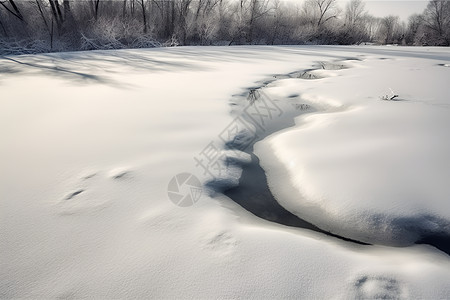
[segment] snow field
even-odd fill
[[[267,174],[271,190],[282,205],[292,212],[325,228],[332,224],[335,231],[359,238],[365,230],[368,240],[391,244],[399,238],[383,227],[371,229],[361,216],[362,211],[369,213],[368,219],[380,213],[390,222],[395,219],[383,207],[407,217],[423,215],[423,211],[447,219],[447,207],[438,197],[447,195],[437,176],[447,176],[445,167],[446,135],[439,127],[446,128],[448,105],[442,92],[448,69],[438,65],[447,61],[413,58],[407,56],[449,57],[445,49],[390,49],[391,60],[378,60],[387,56],[385,48],[343,47],[184,47],[171,49],[104,51],[13,57],[17,62],[0,58],[0,131],[3,141],[0,151],[0,296],[4,298],[84,298],[299,298],[340,299],[357,298],[443,299],[450,294],[449,278],[450,262],[447,255],[428,245],[418,245],[401,248],[357,245],[306,229],[287,227],[257,218],[220,193],[212,197],[205,191],[195,206],[180,208],[168,200],[167,185],[176,174],[190,172],[206,183],[209,179],[193,160],[212,140],[225,151],[220,135],[235,118],[242,99],[235,97],[265,78],[315,68],[318,62],[343,61],[350,69],[310,71],[325,78],[314,80],[286,78],[269,83],[263,92],[278,104],[286,115],[268,124],[260,134],[275,133],[256,144],[255,149]],[[362,175],[359,187],[351,184],[358,176],[356,171],[374,167],[374,177],[381,176],[384,183],[406,175],[404,185],[415,186],[419,177],[399,168],[386,175],[380,165],[391,151],[401,162],[415,158],[414,167],[427,170],[425,184],[416,188],[431,195],[423,205],[419,198],[407,201],[402,189],[380,183],[372,188]],[[403,75],[427,73],[426,89],[392,75],[394,66]],[[382,156],[372,162],[373,148],[366,145],[368,136],[377,139],[385,133],[388,142],[377,150]],[[292,121],[297,105],[308,104],[312,111],[296,119],[296,126],[277,131]],[[223,175],[223,180],[237,180],[247,156],[240,154],[239,163],[233,165],[235,173]],[[378,99],[392,87],[404,101],[389,102]],[[414,152],[399,151],[397,136],[404,133],[403,150],[413,147]],[[398,191],[400,198],[379,200],[379,195]],[[403,243],[412,243],[415,230],[398,225],[409,234]],[[431,147],[433,155],[428,162],[417,158]],[[354,149],[351,158],[346,157],[347,148],[352,140]],[[380,72],[389,78],[375,85]],[[373,195],[364,194],[364,187],[377,192]],[[333,171],[344,163],[344,174]],[[363,54],[362,61],[345,61]],[[428,136],[429,129],[436,130],[436,135]],[[423,222],[417,222],[420,229],[426,228]],[[383,202],[365,203],[375,199]],[[420,73],[408,68],[420,68]]]

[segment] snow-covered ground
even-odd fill
[[[432,246],[413,243],[430,239],[447,242],[450,235],[450,87],[450,48],[354,47],[312,46],[308,47],[199,47],[84,52],[0,58],[0,293],[0,298],[303,298],[340,299],[359,298],[444,299],[450,297],[450,256]],[[272,194],[284,208],[321,229],[343,237],[371,244],[362,245],[304,228],[290,227],[258,218],[220,192],[237,185],[253,149],[265,171]],[[398,94],[394,102],[380,99],[393,93]],[[200,195],[197,179],[208,186]]]

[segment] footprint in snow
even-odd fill
[[[398,281],[394,278],[386,276],[375,276],[363,275],[358,278],[354,281],[353,288],[354,295],[352,295],[352,298],[357,299],[406,299],[405,294],[405,289],[403,285]]]
[[[96,176],[98,174],[95,172],[88,172],[90,173],[86,173],[85,175],[82,175],[80,179],[84,181],[84,180],[88,180]]]
[[[122,168],[116,168],[118,169],[114,169],[109,172],[109,176],[111,179],[118,180],[129,179],[132,177],[132,173],[130,170]]]
[[[58,206],[61,214],[70,214],[101,209],[107,206],[110,201],[110,189],[108,185],[112,182],[123,181],[123,180],[132,178],[132,173],[129,169],[123,168],[116,168],[107,173],[107,176],[103,176],[100,172],[87,172],[79,176],[76,180],[73,188],[63,196]]]
[[[69,194],[65,197],[65,200],[70,200],[80,194],[84,192],[84,190],[82,189],[78,189],[80,190],[77,190]]]
[[[229,232],[223,231],[221,232],[212,234],[202,239],[202,248],[206,250],[211,251],[220,256],[230,254],[233,250],[238,244],[238,242],[234,236]]]
[[[342,60],[343,62],[348,61],[363,61],[364,59],[364,55],[360,55],[359,57],[348,57]]]

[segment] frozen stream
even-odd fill
[[[276,106],[283,106],[278,117],[272,119],[261,129],[256,128],[253,137],[245,137],[252,142],[242,147],[242,143],[232,141],[226,144],[228,149],[242,151],[250,155],[251,162],[241,164],[234,161],[230,163],[240,164],[242,173],[237,186],[225,187],[214,180],[207,182],[207,186],[224,194],[248,211],[261,218],[269,221],[288,226],[308,229],[351,242],[368,245],[367,243],[340,236],[324,230],[294,215],[279,204],[269,189],[266,175],[259,162],[259,158],[252,152],[254,144],[274,133],[295,125],[295,118],[302,114],[326,111],[326,109],[316,107],[298,95],[292,95],[287,99],[269,99],[264,92],[265,87],[269,86],[279,80],[294,78],[301,80],[314,80],[324,78],[313,72],[317,70],[337,70],[350,68],[344,62],[318,62],[314,68],[290,73],[285,75],[274,75],[272,79],[261,81],[260,86],[250,88],[246,96],[247,103],[237,105],[242,99],[232,103],[238,107],[234,112],[240,114],[250,125],[253,121],[241,112],[253,106],[264,105],[267,109],[267,103],[271,102]],[[438,235],[427,235],[416,243],[420,244],[429,244],[450,255],[450,236],[436,234]],[[347,60],[359,60],[354,57]]]

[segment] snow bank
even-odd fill
[[[443,235],[448,237],[450,233],[450,187],[447,182],[450,177],[450,100],[448,96],[448,81],[450,73],[433,59],[406,58],[393,56],[380,58],[373,55],[365,55],[363,61],[352,61],[353,68],[333,72],[337,77],[299,83],[291,79],[279,83],[280,87],[273,87],[273,95],[280,95],[287,90],[301,96],[306,102],[321,106],[323,113],[306,116],[297,119],[297,125],[258,144],[256,150],[267,173],[271,189],[280,203],[293,213],[326,230],[364,242],[392,245],[408,245],[431,235]],[[398,101],[382,101],[380,97],[391,94],[390,87],[399,95]],[[450,59],[449,51],[446,59]]]

